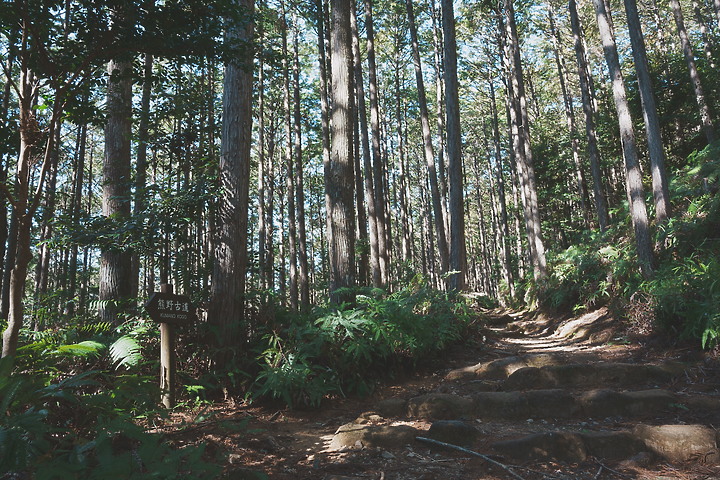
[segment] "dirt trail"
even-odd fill
[[[636,339],[629,341],[617,330],[616,321],[603,309],[561,322],[547,317],[497,311],[488,313],[489,328],[475,346],[456,350],[434,370],[380,390],[370,399],[334,400],[318,412],[274,411],[253,406],[220,411],[216,419],[178,436],[179,443],[206,441],[211,453],[228,453],[228,479],[263,478],[261,471],[273,479],[527,479],[720,479],[720,463],[715,428],[720,422],[720,370],[716,361],[689,350],[652,348]],[[465,449],[441,446],[433,440]]]

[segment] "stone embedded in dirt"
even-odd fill
[[[359,415],[353,422],[353,423],[362,425],[367,424],[376,424],[384,420],[384,418],[373,411],[368,411],[370,412],[365,412]]]
[[[558,354],[537,354],[522,356],[512,356],[487,362],[480,363],[476,365],[454,370],[448,373],[445,378],[450,381],[481,377],[486,380],[503,380],[507,378],[514,372],[522,368],[529,367],[539,367],[564,363],[563,357]]]
[[[550,460],[572,462],[580,462],[588,459],[588,451],[580,434],[565,432],[552,432],[532,435],[516,439],[497,442],[491,445],[493,449],[508,457],[522,461],[543,461]]]
[[[578,400],[583,413],[588,417],[599,418],[637,414],[646,414],[670,409],[677,400],[673,394],[667,391],[658,389],[633,392],[619,392],[611,390],[602,389],[585,392]]]
[[[701,425],[663,425],[659,426],[639,425],[633,429],[633,434],[642,441],[651,450],[671,462],[683,462],[693,460],[705,463],[720,463],[720,456],[717,445],[717,434],[714,429]]]
[[[439,393],[431,393],[411,399],[408,403],[408,412],[410,416],[418,418],[435,419],[461,419],[472,415],[474,411],[474,403],[472,399],[456,395]]]
[[[551,389],[547,390],[531,390],[523,393],[527,406],[526,417],[535,418],[542,418],[546,419],[551,418],[555,419],[564,418],[569,418],[577,415],[580,410],[579,402],[572,394],[564,390],[558,389]]]
[[[604,389],[587,391],[581,395],[578,400],[585,416],[592,418],[601,418],[611,416],[620,415],[624,411],[626,398],[622,393],[616,391]]]
[[[619,469],[638,468],[646,468],[656,461],[656,455],[649,452],[641,452],[635,455],[634,455],[628,459],[621,461],[618,465]]]
[[[473,409],[476,417],[480,418],[489,419],[505,418],[509,419],[514,418],[528,418],[527,414],[528,406],[527,401],[521,392],[480,392],[472,395]]]
[[[584,461],[589,457],[593,457],[616,461],[628,458],[648,450],[644,443],[629,432],[625,431],[618,432],[554,432],[535,434],[516,439],[493,443],[492,448],[509,457],[523,461],[551,460],[555,461],[578,462]]]
[[[611,384],[619,386],[649,385],[668,382],[676,374],[678,368],[675,364],[662,366],[624,363],[600,363],[598,364],[570,364],[560,365],[530,366],[513,371],[501,387],[505,390],[520,390],[550,388],[599,386]]]
[[[682,409],[688,409],[699,412],[703,412],[709,415],[716,417],[713,423],[720,423],[720,411],[720,397],[701,395],[693,395],[691,396],[678,396],[677,402],[677,406]]]
[[[443,442],[466,447],[473,445],[480,435],[478,429],[464,422],[455,420],[442,420],[433,422],[426,435],[429,438]]]
[[[370,447],[393,448],[398,448],[402,447],[406,444],[413,442],[419,431],[414,428],[405,425],[391,426],[378,426],[358,425],[353,423],[349,423],[340,427],[334,435],[328,448],[331,451],[337,451],[348,447],[353,448],[357,446]]]
[[[498,382],[491,380],[473,380],[463,384],[463,388],[465,391],[476,392],[490,392],[497,391],[498,387]]]
[[[404,417],[407,413],[407,403],[408,403],[405,399],[397,398],[391,398],[380,401],[376,406],[376,409],[379,414],[385,417]]]
[[[677,403],[677,397],[672,393],[668,391],[660,389],[652,389],[648,390],[626,392],[625,395],[629,398],[625,415],[639,415],[645,413],[657,412],[669,409]]]
[[[585,445],[588,454],[594,457],[610,460],[622,460],[641,453],[646,452],[647,449],[643,442],[627,431],[620,431],[618,432],[583,432],[579,434]]]

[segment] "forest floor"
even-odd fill
[[[205,443],[208,458],[226,458],[226,479],[268,478],[281,480],[440,479],[689,479],[720,479],[720,456],[716,447],[715,427],[720,425],[720,362],[715,355],[637,335],[629,335],[605,308],[578,317],[559,319],[537,314],[497,311],[486,312],[488,325],[475,337],[410,376],[380,387],[368,398],[328,398],[319,410],[291,410],[268,406],[223,404],[214,406],[211,417],[199,422],[187,413],[175,420],[184,421],[185,428],[166,431],[166,439],[177,446]],[[463,451],[416,439],[425,436],[467,448]]]

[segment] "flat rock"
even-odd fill
[[[473,445],[480,435],[480,432],[473,426],[461,421],[451,420],[441,420],[433,422],[426,435],[429,438],[443,442],[466,447]]]
[[[622,416],[646,414],[670,409],[677,400],[676,396],[670,392],[660,389],[656,389],[633,392],[619,392],[602,389],[587,392],[581,395],[578,400],[582,412],[588,417],[599,418],[614,416]]]
[[[663,425],[659,426],[639,425],[633,429],[633,434],[647,446],[650,450],[671,462],[683,462],[693,460],[705,463],[720,463],[720,456],[717,445],[717,434],[715,430],[703,425]]]
[[[548,461],[582,462],[591,457],[601,458],[614,461],[618,461],[632,457],[648,450],[644,443],[630,432],[622,431],[618,432],[552,432],[529,435],[521,438],[494,443],[491,448],[507,456],[522,461]]]
[[[597,364],[576,364],[533,366],[524,367],[512,372],[502,386],[502,390],[521,390],[534,389],[588,387],[605,385],[624,386],[649,385],[664,383],[670,380],[676,373],[679,368],[674,365],[654,365],[623,363],[601,363]]]
[[[377,403],[376,408],[377,412],[381,415],[385,417],[401,417],[407,415],[407,400],[399,398],[389,398],[381,401]]]
[[[472,410],[477,418],[490,419],[506,418],[508,419],[527,418],[528,414],[528,405],[527,400],[521,392],[480,392],[472,395]]]
[[[625,431],[612,432],[584,432],[580,434],[589,455],[599,458],[616,461],[627,459],[642,453],[647,453],[647,449],[644,443],[629,432]]]
[[[472,415],[474,408],[474,403],[472,399],[465,397],[451,394],[437,393],[432,393],[411,399],[408,403],[408,411],[409,415],[417,418],[436,419],[440,420],[445,419],[454,420],[464,418]]]
[[[413,442],[419,431],[414,428],[405,425],[391,426],[381,426],[359,425],[354,423],[350,423],[342,426],[337,430],[330,443],[329,450],[336,451],[343,448],[360,446],[367,447],[400,448],[409,443]]]
[[[588,459],[588,452],[584,442],[582,436],[576,433],[564,432],[552,432],[532,435],[516,439],[497,442],[491,445],[493,449],[506,456],[521,461],[545,461],[550,460],[572,462],[580,462]]]
[[[562,355],[548,353],[519,356],[512,356],[499,359],[488,362],[482,362],[478,364],[450,371],[446,376],[446,380],[461,380],[473,378],[481,378],[487,380],[504,380],[514,372],[522,368],[529,367],[536,367],[560,364],[564,362]]]

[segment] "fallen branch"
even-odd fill
[[[416,437],[416,440],[423,442],[457,450],[483,459],[484,460],[507,471],[511,476],[519,480],[526,480],[517,474],[509,467],[493,459],[486,455],[465,448],[457,445],[447,443],[424,437]]]
[[[631,478],[631,477],[613,469],[602,463],[600,460],[596,459],[596,463],[600,466],[600,469],[596,478],[598,478],[603,469],[622,478]]]

